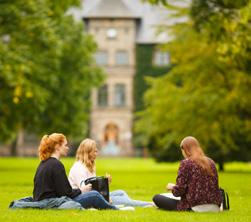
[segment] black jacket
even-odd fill
[[[33,197],[34,201],[37,201],[49,198],[59,197],[63,196],[67,196],[71,198],[73,198],[77,196],[81,193],[80,189],[72,189],[69,183],[64,166],[63,165],[58,159],[51,157],[46,160],[42,161],[41,161],[37,169],[34,179],[34,184]]]

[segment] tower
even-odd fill
[[[98,49],[95,56],[97,64],[103,68],[106,74],[105,84],[98,89],[93,90],[92,95],[92,107],[90,117],[90,137],[98,141],[101,147],[101,152],[105,155],[129,155],[133,154],[132,143],[133,101],[133,78],[135,74],[135,55],[136,33],[138,17],[128,8],[122,0],[102,0],[93,8],[83,16],[86,26],[87,31],[94,36]]]

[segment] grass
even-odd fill
[[[228,212],[222,212],[218,214],[210,213],[174,212],[170,212],[149,208],[137,208],[136,211],[89,211],[67,210],[63,211],[57,210],[12,210],[8,209],[8,205],[12,200],[31,195],[33,187],[33,177],[39,161],[34,158],[0,158],[0,222],[14,221],[23,222],[43,221],[84,222],[99,221],[106,222],[114,221],[118,222],[127,221],[133,222],[146,221],[156,222],[167,221],[184,221],[188,222],[193,221],[202,221],[229,222],[236,221],[251,222],[251,204],[251,164],[241,163],[231,163],[226,165],[226,172],[220,173],[219,176],[221,186],[226,189],[230,196],[230,202],[231,210]],[[159,193],[163,192],[167,182],[175,182],[176,175],[178,167],[178,163],[170,163],[158,164],[150,159],[99,159],[97,162],[97,175],[104,175],[107,171],[112,175],[113,179],[110,189],[113,190],[118,189],[122,189],[127,191],[132,198],[150,201],[153,195]],[[67,173],[75,159],[67,158],[62,160],[66,167]]]

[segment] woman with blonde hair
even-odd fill
[[[182,140],[180,145],[181,151],[185,159],[181,161],[176,182],[176,184],[170,183],[167,184],[166,189],[172,192],[174,198],[159,194],[154,196],[153,199],[154,203],[160,208],[166,210],[175,210],[182,211],[191,210],[200,212],[209,211],[217,212],[221,209],[219,207],[221,203],[221,196],[218,183],[218,176],[216,167],[214,161],[206,156],[201,148],[199,143],[197,139],[193,137],[189,136]]]
[[[109,203],[96,191],[89,191],[88,187],[81,187],[74,189],[72,189],[67,177],[64,166],[60,161],[60,157],[66,156],[69,150],[66,137],[62,134],[58,133],[54,133],[52,134],[43,136],[40,143],[39,150],[39,157],[41,161],[37,169],[34,179],[34,184],[33,197],[34,201],[39,201],[52,198],[57,198],[61,197],[66,196],[81,204],[83,208],[113,209],[118,209]]]
[[[73,189],[80,188],[84,188],[89,185],[85,185],[84,181],[89,178],[91,177],[95,177],[96,175],[96,170],[95,161],[98,154],[97,146],[95,141],[91,139],[84,139],[80,144],[77,150],[76,157],[76,161],[72,167],[71,167],[68,179]],[[110,197],[111,201],[114,205],[137,206],[150,206],[154,205],[150,202],[148,202],[137,200],[132,200],[125,191],[121,190],[115,190],[117,191],[110,192]],[[111,183],[111,177],[108,173],[106,176],[107,176],[109,183]]]

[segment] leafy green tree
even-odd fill
[[[137,130],[145,135],[145,144],[152,144],[154,156],[160,160],[172,160],[171,150],[178,147],[183,136],[192,135],[200,140],[207,153],[219,162],[221,168],[223,171],[223,163],[233,159],[250,160],[251,130],[251,92],[250,60],[251,22],[251,1],[244,1],[237,3],[231,0],[225,1],[193,0],[189,6],[181,5],[170,6],[171,2],[166,2],[166,7],[176,11],[176,15],[188,15],[186,22],[176,24],[168,30],[174,36],[174,40],[166,46],[170,51],[172,61],[175,66],[170,72],[162,77],[154,79],[149,79],[150,88],[145,95],[146,109],[138,115],[140,119],[137,124]],[[161,1],[153,1],[157,3]]]
[[[62,132],[73,138],[77,138],[84,135],[86,132],[88,120],[89,95],[91,88],[98,85],[101,81],[103,77],[101,72],[94,64],[92,56],[95,50],[96,46],[94,42],[90,36],[83,32],[83,25],[76,23],[70,15],[66,15],[66,11],[72,6],[77,6],[80,2],[76,0],[70,0],[57,2],[42,0],[37,1],[31,0],[16,0],[12,1],[0,0],[0,7],[0,115],[0,141],[14,141],[12,154],[16,154],[15,143],[18,133],[23,130],[37,134],[48,133],[55,131]]]

